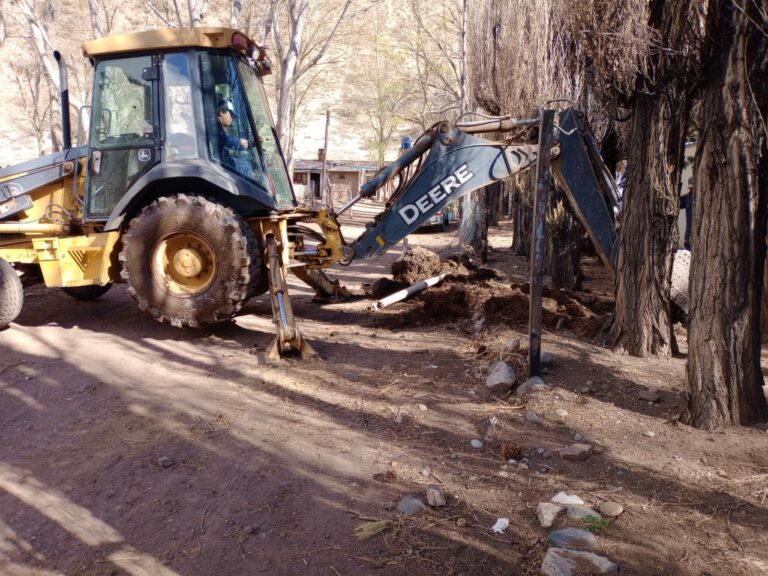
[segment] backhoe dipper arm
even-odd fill
[[[476,137],[472,133],[503,131],[538,125],[538,118],[519,120],[507,117],[460,124],[456,127],[442,122],[418,140],[413,148],[378,174],[361,188],[359,197],[344,207],[342,211],[360,198],[370,197],[389,180],[420,158],[424,163],[410,180],[400,187],[404,191],[391,200],[386,208],[351,245],[355,258],[370,259],[380,255],[414,230],[444,206],[474,190],[534,166],[538,156],[538,146],[529,144],[517,145],[491,141]],[[552,151],[552,167],[574,210],[604,263],[613,271],[615,267],[617,236],[612,210],[618,207],[619,200],[616,186],[597,149],[593,136],[586,126],[583,112],[573,108],[566,108],[558,114],[555,130],[556,145]]]
[[[573,108],[567,108],[559,113],[556,131],[557,146],[560,150],[553,155],[552,168],[568,198],[573,209],[603,262],[614,273],[618,244],[618,240],[613,211],[619,206],[619,195],[613,178],[602,160],[591,132],[586,128],[583,113]]]
[[[418,140],[414,147],[361,188],[360,197],[370,197],[393,176],[424,155],[423,165],[405,186],[403,193],[390,204],[352,245],[355,258],[370,259],[380,255],[414,230],[432,215],[452,201],[472,191],[521,171],[535,164],[537,153],[537,145],[508,145],[479,138],[446,123],[442,123]],[[498,122],[484,123],[482,131],[500,129],[486,126],[491,123],[497,126]]]

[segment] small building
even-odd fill
[[[380,167],[377,162],[370,161],[328,160],[326,166],[333,198],[333,204],[337,207],[347,202],[357,195],[362,184],[368,181],[379,171]],[[323,169],[322,151],[319,151],[320,160],[295,160],[293,182],[297,198],[306,202],[311,202],[311,198],[320,199],[321,191],[320,185]],[[379,199],[384,199],[380,195]]]

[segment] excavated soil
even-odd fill
[[[405,575],[474,576],[539,574],[549,530],[540,527],[534,508],[561,490],[580,495],[590,507],[615,500],[625,512],[597,531],[598,552],[619,564],[620,574],[638,576],[760,576],[768,574],[768,435],[757,427],[708,432],[681,426],[676,419],[685,404],[685,358],[629,358],[600,345],[599,326],[611,307],[612,279],[595,258],[583,259],[584,292],[546,291],[542,349],[553,356],[542,377],[551,388],[525,397],[488,392],[484,382],[490,365],[501,358],[513,363],[520,381],[526,377],[527,262],[511,253],[511,224],[490,231],[492,276],[472,267],[472,259],[447,264],[429,255],[411,271],[415,276],[447,272],[445,281],[416,297],[375,312],[363,289],[389,273],[400,250],[392,249],[384,258],[330,271],[357,296],[348,302],[317,305],[311,292],[291,278],[291,296],[301,330],[320,355],[315,361],[287,358],[273,364],[264,356],[273,339],[270,303],[263,296],[251,301],[233,322],[199,330],[178,330],[143,315],[120,285],[95,302],[75,302],[59,290],[28,289],[22,315],[0,337],[0,572],[4,576],[78,576]],[[442,489],[447,503],[408,517],[392,508],[406,494],[424,498],[429,485]],[[455,242],[453,230],[445,234],[415,233],[409,241],[439,254]],[[558,454],[578,436],[595,448],[585,461],[564,461]],[[354,238],[372,215],[361,202],[345,224],[345,237]],[[503,534],[490,530],[499,517],[511,521]],[[554,527],[584,525],[560,516]],[[475,311],[485,315],[485,328],[476,331]],[[677,326],[677,337],[685,354],[685,329]],[[659,401],[649,402],[639,394],[655,390]],[[525,412],[536,412],[541,421],[527,420]],[[471,447],[472,439],[484,441],[482,450]],[[528,458],[524,468],[507,460]],[[361,527],[371,537],[357,540]]]
[[[405,255],[391,265],[393,281],[389,281],[393,292],[403,287],[440,274],[445,275],[445,279],[437,286],[417,295],[424,307],[409,310],[406,316],[408,323],[441,323],[471,317],[477,312],[481,312],[487,324],[515,327],[527,325],[530,307],[529,284],[517,284],[493,269],[481,267],[473,263],[471,254],[449,249],[447,258],[423,247],[409,248]],[[542,322],[545,327],[554,330],[567,330],[581,338],[592,340],[599,339],[613,309],[613,302],[608,298],[597,296],[589,292],[573,292],[545,287],[542,300]]]

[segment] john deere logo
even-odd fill
[[[148,149],[139,149],[138,152],[138,160],[141,162],[146,162],[150,160],[151,158],[151,151]]]

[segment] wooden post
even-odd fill
[[[554,141],[554,111],[549,109],[539,109],[540,116],[536,184],[534,201],[530,264],[529,351],[529,377],[541,375],[542,298],[544,277],[545,231],[546,210],[552,184],[551,159],[551,151]]]
[[[327,168],[328,148],[330,114],[330,110],[326,110],[326,119],[324,143],[323,163],[320,187],[320,194],[323,207],[328,207],[332,206],[332,200],[329,200],[328,194],[331,194],[330,187],[328,184],[328,172]]]

